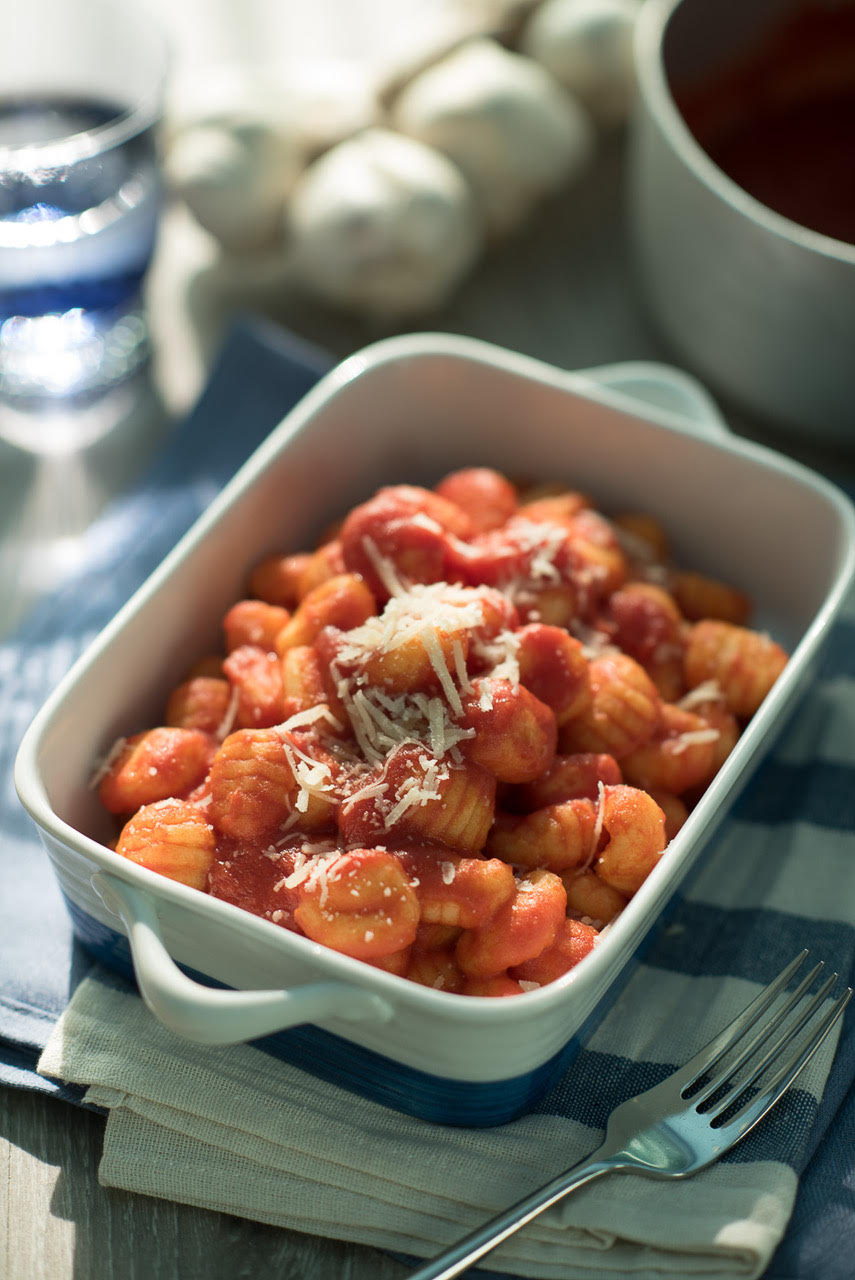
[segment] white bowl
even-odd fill
[[[714,163],[691,133],[675,101],[675,91],[686,92],[751,49],[796,6],[789,0],[644,0],[635,30],[635,62],[638,90],[631,131],[630,164],[631,229],[642,286],[654,320],[674,354],[719,393],[763,424],[815,442],[852,445],[855,428],[855,375],[852,353],[855,330],[855,246],[806,228],[767,207],[744,190]]]
[[[807,680],[855,568],[850,504],[830,484],[791,461],[729,435],[706,394],[691,380],[665,366],[639,364],[574,375],[478,342],[438,334],[385,340],[344,361],[292,411],[81,659],[38,715],[22,742],[15,772],[20,797],[37,824],[82,942],[107,964],[129,971],[129,936],[135,974],[147,1004],[173,1030],[201,1041],[225,1043],[283,1032],[264,1044],[320,1075],[427,1118],[471,1124],[497,1123],[533,1105],[606,1007],[644,937],[698,856]],[[477,463],[493,465],[513,475],[564,479],[591,494],[604,510],[646,510],[665,518],[680,562],[715,574],[747,590],[757,603],[756,619],[793,652],[789,664],[665,857],[589,957],[556,983],[509,999],[465,997],[425,988],[324,948],[246,912],[132,864],[104,847],[111,825],[89,783],[94,762],[119,735],[159,721],[165,698],[192,658],[217,644],[222,616],[240,593],[248,566],[272,551],[303,548],[335,516],[389,481],[433,483],[452,468]],[[184,975],[174,961],[231,989],[214,989]]]

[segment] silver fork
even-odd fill
[[[796,956],[756,998],[686,1064],[653,1088],[619,1105],[609,1118],[605,1140],[591,1155],[486,1223],[410,1276],[410,1280],[452,1280],[526,1224],[580,1186],[611,1171],[630,1170],[657,1178],[688,1177],[717,1160],[761,1120],[792,1084],[842,1014],[853,992],[848,987],[823,1009],[838,978],[836,972],[811,991],[825,965],[821,960],[802,978],[792,992],[784,990],[801,969],[809,953],[806,949]]]

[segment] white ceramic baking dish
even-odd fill
[[[468,1124],[495,1124],[527,1109],[541,1096],[611,1001],[649,931],[697,859],[805,684],[855,569],[855,524],[848,501],[828,482],[786,459],[730,435],[706,394],[693,380],[662,365],[636,364],[572,374],[475,341],[428,333],[385,340],[342,362],[289,414],[57,688],[24,737],[15,772],[20,797],[39,828],[81,940],[104,963],[134,973],[149,1008],[174,1031],[199,1041],[225,1043],[264,1037],[263,1046],[337,1083],[430,1119]],[[166,696],[193,658],[216,647],[225,610],[239,597],[248,567],[267,553],[307,547],[327,522],[389,482],[433,483],[454,467],[486,463],[516,476],[563,479],[589,493],[603,511],[644,510],[664,519],[680,562],[735,583],[756,600],[755,624],[772,632],[793,654],[787,668],[667,854],[590,956],[555,984],[507,999],[462,997],[419,986],[334,952],[234,907],[133,865],[104,847],[112,826],[89,783],[95,762],[118,736],[159,722]]]

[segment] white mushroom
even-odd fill
[[[527,23],[520,39],[519,49],[543,66],[567,90],[578,96],[598,122],[604,125],[618,124],[625,119],[630,105],[634,82],[632,44],[635,21],[640,7],[640,0],[544,0]]]
[[[593,148],[593,127],[586,112],[539,64],[528,58],[509,51],[488,37],[470,40],[411,80],[391,105],[391,121],[398,130],[442,152],[457,165],[469,181],[479,201],[490,231],[501,235],[517,226],[539,198],[574,178],[586,166]]]
[[[467,184],[457,169],[444,157],[420,143],[385,129],[371,128],[337,145],[309,165],[297,184],[288,208],[291,254],[296,276],[307,290],[336,305],[378,316],[401,316],[429,309],[442,303],[476,259],[482,247],[481,225]]]

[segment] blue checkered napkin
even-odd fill
[[[53,596],[41,604],[15,634],[0,643],[0,909],[0,1083],[76,1097],[76,1092],[39,1077],[34,1068],[50,1032],[91,961],[73,941],[70,924],[50,866],[14,788],[13,767],[20,739],[48,694],[97,633],[154,568],[269,431],[329,366],[328,358],[288,334],[254,323],[238,326],[226,346],[196,411],[176,430],[143,481],[96,522],[81,548],[82,571]]]
[[[450,1129],[421,1122],[353,1096],[247,1046],[208,1050],[177,1039],[151,1018],[129,988],[102,973],[84,981],[48,1045],[39,1069],[88,1088],[87,1101],[110,1111],[99,1178],[109,1186],[182,1201],[312,1233],[364,1243],[413,1257],[431,1254],[591,1151],[614,1105],[661,1079],[720,1028],[805,943],[852,972],[855,871],[842,832],[762,807],[757,796],[775,796],[779,773],[822,771],[837,739],[822,705],[841,678],[835,646],[825,679],[763,772],[757,791],[728,824],[685,902],[659,934],[617,1003],[559,1084],[532,1114],[495,1130]],[[596,1277],[757,1277],[766,1271],[786,1230],[803,1168],[830,1118],[821,1105],[822,1093],[847,1089],[855,1066],[850,1026],[830,1080],[831,1045],[821,1052],[777,1109],[724,1160],[691,1180],[666,1184],[620,1174],[585,1187],[505,1244],[493,1257],[502,1274],[552,1280],[592,1280]],[[793,1268],[767,1274],[812,1280],[849,1277],[839,1243],[853,1223],[842,1211],[834,1239],[809,1230],[786,1242],[780,1256],[823,1258],[820,1270]],[[825,1132],[824,1150],[836,1146],[836,1134]]]
[[[85,1100],[110,1111],[100,1177],[107,1185],[188,1202],[309,1232],[370,1244],[413,1257],[431,1254],[594,1148],[612,1107],[665,1076],[722,1025],[803,946],[828,959],[850,982],[855,975],[855,815],[845,782],[855,763],[855,645],[855,599],[830,640],[823,674],[716,842],[685,900],[658,934],[619,1000],[565,1076],[533,1114],[494,1131],[471,1131],[430,1126],[350,1095],[246,1046],[207,1050],[179,1041],[147,1015],[136,995],[112,977],[97,973],[81,986],[39,1065],[44,1073],[89,1089]],[[855,1030],[849,1017],[831,1074],[832,1046],[823,1051],[777,1109],[717,1166],[682,1184],[663,1184],[620,1175],[590,1185],[502,1247],[493,1263],[503,1274],[563,1280],[599,1277],[767,1276],[771,1280],[848,1280],[855,1219],[851,1197]]]
[[[110,1110],[101,1176],[106,1183],[413,1254],[429,1254],[592,1149],[611,1106],[668,1073],[805,944],[852,979],[855,915],[852,774],[855,758],[854,606],[832,636],[823,677],[722,833],[689,897],[654,941],[615,1009],[557,1087],[533,1115],[495,1131],[446,1130],[420,1123],[331,1088],[248,1047],[209,1051],[179,1041],[154,1022],[128,988],[96,971],[82,983],[45,1053],[41,1070]],[[855,1149],[855,1034],[849,1017],[830,1076],[828,1052],[814,1062],[798,1090],[720,1165],[678,1187],[618,1176],[584,1189],[509,1244],[494,1262],[506,1272],[531,1276],[767,1275],[777,1280],[848,1280],[855,1242],[851,1152]],[[0,651],[0,691],[14,698],[14,727],[2,726],[4,759],[10,762],[21,731],[58,676],[205,504],[209,497],[315,375],[264,335],[237,335],[207,396],[147,485],[100,523],[91,575],[34,618],[20,642]],[[85,964],[72,948],[48,869],[8,786],[1,802],[15,839],[0,845],[5,885],[23,881],[13,899],[0,898],[0,928],[11,941],[0,953],[0,1080],[32,1084],[32,1063]],[[798,1185],[793,1226],[784,1233]]]

